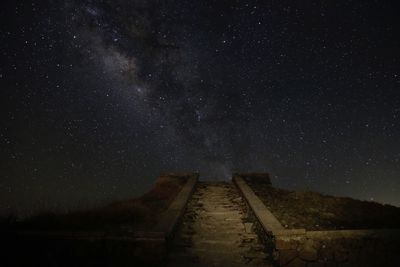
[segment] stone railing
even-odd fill
[[[396,260],[400,254],[400,229],[384,229],[350,230],[308,231],[305,229],[285,229],[275,217],[255,194],[245,181],[252,174],[235,174],[232,179],[242,194],[247,203],[249,210],[254,217],[259,235],[264,242],[276,266],[285,266],[289,267],[302,266],[334,266],[338,267],[343,266],[397,266]]]
[[[141,232],[134,232],[133,235],[136,243],[135,250],[135,254],[136,258],[143,258],[141,262],[162,262],[167,257],[167,253],[169,242],[173,237],[180,220],[184,213],[188,202],[193,192],[198,181],[199,173],[187,175],[190,176],[186,183],[170,205],[167,210],[160,215],[157,225],[151,231]],[[175,176],[179,176],[179,174],[172,174]]]

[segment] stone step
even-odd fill
[[[174,242],[171,260],[171,266],[188,266],[192,267],[199,266],[250,266],[265,267],[270,266],[265,259],[267,256],[264,251],[264,247],[260,242],[247,216],[245,203],[239,193],[233,185],[229,183],[201,183],[200,181],[188,205]]]

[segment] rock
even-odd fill
[[[297,249],[299,242],[297,240],[285,239],[277,238],[275,241],[275,245],[276,249],[281,250],[293,249]]]
[[[281,266],[285,265],[290,262],[298,256],[298,251],[296,250],[284,250],[279,252],[279,263]]]
[[[311,248],[309,249],[303,250],[299,253],[299,257],[304,260],[309,261],[316,261],[318,258],[318,254],[316,249]]]
[[[316,261],[318,258],[318,252],[315,248],[314,246],[314,242],[311,240],[309,239],[304,242],[303,249],[300,251],[299,256],[302,259],[309,261]]]
[[[244,223],[246,233],[247,232],[248,233],[252,233],[253,231],[252,232],[253,223]]]

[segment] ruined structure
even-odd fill
[[[395,266],[396,257],[400,254],[400,227],[373,229],[311,230],[307,228],[292,228],[282,224],[269,207],[268,199],[259,195],[274,191],[268,174],[253,173],[233,174],[232,182],[200,182],[198,174],[162,174],[152,191],[140,198],[115,204],[103,209],[108,213],[116,207],[120,209],[111,214],[121,215],[121,211],[128,212],[131,205],[136,208],[141,205],[149,208],[160,206],[162,202],[165,206],[155,217],[142,221],[155,223],[146,227],[136,228],[126,223],[117,227],[83,231],[49,230],[44,227],[37,229],[14,227],[2,235],[2,242],[7,244],[5,265],[20,266],[143,266],[256,266],[262,267],[277,266],[337,266]],[[400,213],[399,208],[368,204],[383,211],[389,209],[394,216],[392,222],[386,225],[396,226]],[[385,221],[376,214],[376,226]],[[96,216],[103,216],[101,208]],[[281,205],[287,205],[283,197]]]

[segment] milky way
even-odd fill
[[[0,213],[30,213],[42,209],[62,210],[93,205],[140,194],[147,190],[161,171],[197,171],[207,180],[228,180],[234,171],[255,171],[271,173],[275,185],[289,189],[312,190],[331,194],[400,205],[400,88],[400,58],[399,21],[394,4],[369,1],[310,1],[302,4],[289,1],[69,1],[5,4],[1,11],[1,54],[0,79],[2,90],[1,166],[0,197]]]

